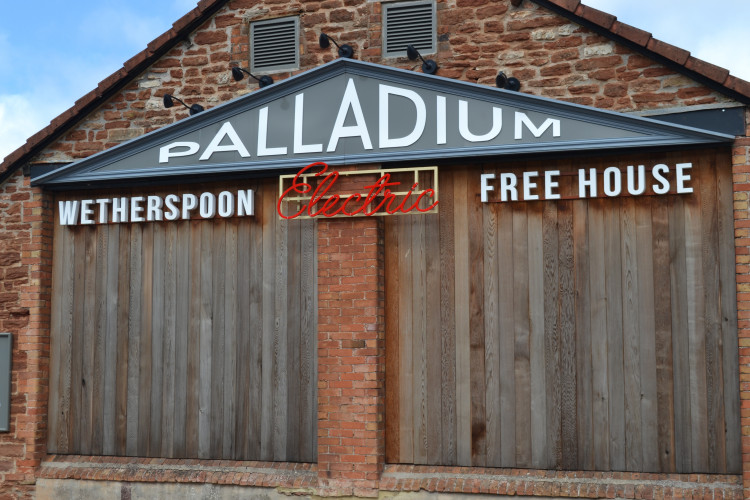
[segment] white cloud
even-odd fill
[[[0,160],[25,143],[28,137],[34,134],[46,125],[46,113],[40,111],[38,105],[33,98],[27,95],[0,95]]]

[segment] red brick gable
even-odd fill
[[[499,69],[525,81],[523,91],[602,108],[628,110],[673,105],[693,105],[711,101],[707,96],[713,92],[742,103],[750,103],[750,83],[730,75],[729,71],[691,56],[688,52],[656,39],[649,33],[617,21],[616,17],[584,5],[578,0],[508,0],[493,2],[486,0],[438,0],[440,47],[437,56],[442,76],[472,80],[490,84]],[[272,15],[302,14],[305,43],[312,49],[302,56],[301,67],[306,70],[334,56],[313,46],[318,32],[324,28],[340,35],[342,40],[357,45],[354,57],[380,63],[380,5],[367,3],[355,8],[350,1],[310,2],[276,5],[263,9],[253,0],[201,0],[197,6],[106,79],[0,163],[0,183],[22,166],[32,161],[55,162],[50,156],[39,158],[39,154],[52,144],[63,155],[58,161],[68,162],[94,153],[130,138],[140,127],[116,134],[107,131],[115,130],[140,113],[117,113],[122,106],[110,106],[99,119],[108,121],[105,131],[92,127],[75,128],[98,108],[115,100],[131,102],[152,98],[154,93],[142,91],[132,83],[150,67],[168,71],[183,83],[176,91],[183,96],[206,99],[205,90],[219,93],[218,102],[236,98],[241,87],[200,87],[197,69],[217,63],[210,71],[227,71],[231,61],[244,63],[248,58],[247,24],[248,18]],[[585,38],[578,33],[546,42],[544,29],[563,27],[565,18],[580,26]],[[674,84],[674,93],[653,91],[661,85],[655,79],[668,77],[671,72],[683,75],[701,86]],[[145,119],[154,121],[144,132],[174,120],[174,112],[145,111]],[[526,9],[533,4],[558,15],[512,16],[520,9]],[[203,31],[191,41],[200,47],[192,52],[180,50],[177,46],[199,28]],[[223,12],[211,20],[222,8],[243,13],[241,17]],[[589,82],[578,84],[582,71]],[[596,48],[615,41],[614,48]],[[408,61],[392,60],[398,64],[407,67]],[[575,51],[586,45],[582,57]],[[643,84],[632,89],[635,79]],[[480,21],[485,33],[478,34]],[[223,46],[228,49],[221,53],[216,49]],[[174,87],[160,92],[175,92]],[[213,30],[202,32],[211,24]]]

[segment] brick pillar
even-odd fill
[[[384,461],[384,325],[382,221],[375,217],[322,220],[318,222],[318,472],[320,495],[345,495],[376,496]]]
[[[38,189],[30,188],[28,179],[19,172],[0,186],[0,301],[0,331],[13,333],[10,432],[0,434],[0,497],[17,499],[33,497],[36,470],[46,450],[46,425],[49,366],[49,326],[52,246],[52,212],[49,198]]]
[[[750,176],[750,138],[738,138],[735,142],[733,152],[733,184],[737,293],[739,352],[741,422],[744,498],[750,498],[750,248],[747,244],[750,227],[750,216],[748,211]]]

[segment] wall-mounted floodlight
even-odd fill
[[[329,36],[324,33],[321,33],[319,39],[319,44],[321,48],[328,48],[330,45],[329,41],[334,43],[338,49],[338,56],[346,58],[351,58],[354,52],[353,48],[347,44],[339,45],[333,38]]]
[[[163,103],[165,108],[170,108],[174,105],[174,101],[181,103],[184,107],[188,109],[191,116],[199,113],[204,111],[204,107],[198,104],[194,104],[189,107],[185,102],[178,98],[169,94],[165,94],[163,98]]]
[[[265,87],[274,83],[272,78],[268,75],[264,75],[260,77],[256,77],[247,70],[243,68],[239,67],[231,67],[232,76],[235,81],[241,81],[244,77],[244,72],[258,82],[260,88]]]
[[[515,91],[520,90],[521,85],[520,81],[516,78],[512,77],[507,77],[504,72],[500,71],[496,78],[496,86],[499,88]]]
[[[413,45],[408,45],[406,51],[407,49],[407,57],[411,60],[421,59],[422,63],[422,69],[423,73],[428,74],[435,74],[438,68],[437,62],[429,59],[425,60],[418,51]]]

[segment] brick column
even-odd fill
[[[49,198],[39,190],[30,188],[28,179],[19,172],[0,186],[0,301],[0,331],[13,333],[10,432],[0,434],[0,497],[18,499],[33,498],[36,471],[46,450],[46,425],[49,366],[49,327],[52,247],[52,212]]]
[[[318,222],[318,472],[320,495],[345,495],[376,496],[384,461],[384,282],[383,268],[382,221],[375,217],[322,220]]]
[[[738,138],[735,142],[733,152],[733,184],[737,293],[739,352],[741,423],[744,498],[750,498],[750,248],[747,243],[750,229],[750,216],[748,210],[750,178],[750,138]]]

